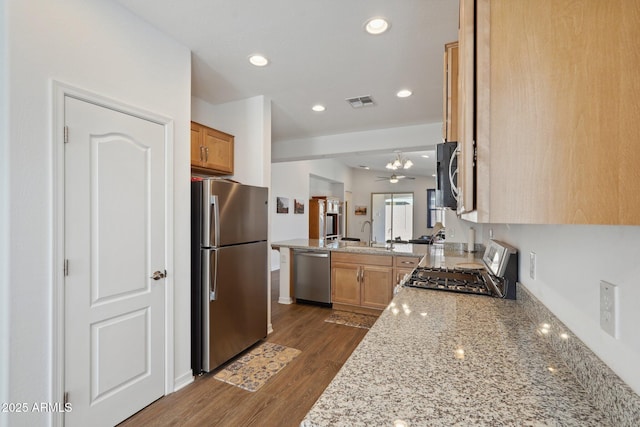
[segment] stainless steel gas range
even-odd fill
[[[505,243],[495,240],[490,240],[483,255],[482,261],[484,268],[473,269],[421,267],[416,268],[403,285],[411,287],[449,291],[490,296],[501,298],[516,299],[516,283],[518,279],[518,253],[516,249]]]

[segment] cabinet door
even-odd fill
[[[458,194],[458,214],[470,212],[475,209],[474,195],[475,187],[474,179],[475,135],[474,123],[475,105],[475,40],[474,36],[475,26],[475,0],[460,0],[459,35],[459,91],[458,96],[459,100],[458,111],[458,176],[457,180]]]
[[[350,264],[332,263],[332,302],[354,305],[360,305],[360,299],[361,295],[360,288],[360,275],[361,273],[360,266],[355,264]]]
[[[325,201],[317,199],[309,199],[309,239],[324,239],[326,230],[325,229]]]
[[[394,286],[400,283],[405,276],[405,275],[410,274],[413,272],[413,268],[397,268],[393,271],[395,271],[394,276],[395,281]]]
[[[444,106],[443,110],[444,114],[443,127],[443,138],[445,142],[458,142],[458,42],[453,42],[445,45],[444,62],[444,79],[443,100]]]
[[[204,163],[204,147],[202,143],[203,139],[204,132],[204,128],[200,125],[196,123],[192,122],[191,125],[191,166],[201,167]]]
[[[489,0],[461,0],[460,57],[461,100],[470,99],[475,76],[475,118],[469,104],[461,105],[460,140],[464,142],[458,183],[467,183],[466,163],[474,158],[466,146],[473,141],[468,135],[475,121],[476,171],[475,215],[462,217],[480,222],[546,224],[640,224],[640,198],[629,196],[637,193],[639,154],[637,144],[640,128],[637,111],[628,101],[640,98],[640,88],[635,77],[640,66],[640,51],[636,47],[640,32],[636,17],[640,14],[640,1],[576,2],[568,0],[509,1]],[[470,203],[464,201],[460,212],[469,211]],[[463,189],[465,201],[471,190]],[[469,12],[475,4],[474,16]]]
[[[383,309],[388,305],[392,298],[392,290],[393,286],[392,277],[392,273],[393,269],[389,267],[382,267],[366,265],[362,267],[363,271],[362,275],[361,292],[361,306],[366,307]]]
[[[203,141],[205,158],[204,167],[222,173],[233,174],[234,166],[234,145],[233,136],[218,131],[210,128],[206,128]]]

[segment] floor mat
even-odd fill
[[[251,392],[254,392],[260,388],[271,378],[302,352],[296,349],[268,342],[264,342],[239,358],[214,375],[215,379],[225,382]]]
[[[324,321],[327,322],[339,324],[349,326],[367,329],[371,328],[377,319],[377,316],[341,311],[335,311]]]

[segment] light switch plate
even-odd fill
[[[600,324],[602,329],[614,338],[618,338],[618,287],[605,281],[600,281]]]
[[[534,252],[530,252],[530,265],[529,274],[531,279],[535,281],[536,275],[536,253]]]

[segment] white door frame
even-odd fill
[[[65,346],[64,337],[65,292],[64,287],[64,238],[65,234],[64,223],[65,214],[64,209],[64,97],[68,96],[156,123],[164,126],[165,142],[165,180],[166,184],[165,197],[165,263],[168,274],[165,280],[165,396],[174,390],[174,253],[174,214],[173,180],[174,124],[173,119],[163,116],[69,85],[56,81],[52,81],[53,102],[52,111],[52,167],[51,172],[52,216],[51,267],[53,280],[51,306],[51,323],[52,327],[51,356],[52,377],[51,382],[51,402],[63,402],[65,390],[64,353]],[[52,426],[63,426],[63,413],[52,412]]]

